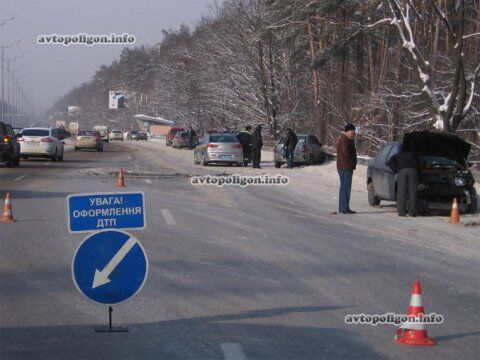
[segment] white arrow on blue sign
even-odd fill
[[[79,194],[69,195],[67,198],[67,215],[68,230],[72,233],[80,233],[91,232],[108,229],[123,229],[127,230],[142,229],[146,228],[145,200],[145,196],[143,192],[124,192],[120,193],[99,193]]]
[[[145,283],[148,272],[148,259],[140,242],[133,236],[123,231],[113,230],[105,230],[89,235],[78,247],[72,261],[71,268],[73,281],[79,292],[94,302],[106,305],[118,304],[127,301],[138,293]]]

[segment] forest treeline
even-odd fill
[[[108,121],[108,126],[130,129],[134,114],[140,112],[192,125],[201,131],[210,128],[236,128],[249,124],[263,124],[268,136],[275,138],[291,125],[297,132],[314,132],[326,144],[332,144],[345,123],[352,122],[360,127],[359,144],[363,153],[372,153],[387,141],[399,139],[404,132],[420,129],[437,129],[456,133],[469,140],[478,152],[480,121],[480,0],[228,0],[211,6],[209,13],[199,20],[193,30],[184,25],[174,30],[158,30],[159,44],[126,48],[112,64],[101,66],[90,81],[74,89],[57,101],[49,113],[59,115],[70,105],[82,106],[82,126],[89,126]],[[138,96],[129,109],[109,110],[107,100],[108,90],[134,90]]]

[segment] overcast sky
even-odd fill
[[[182,22],[193,27],[203,14],[208,13],[208,6],[213,0],[32,0],[0,0],[0,20],[12,17],[17,18],[0,27],[0,45],[5,45],[21,39],[19,44],[5,50],[5,57],[10,59],[23,53],[23,57],[12,64],[11,68],[25,67],[19,74],[32,96],[36,110],[40,112],[49,108],[58,97],[64,94],[73,87],[89,80],[101,64],[109,64],[118,56],[124,45],[98,45],[90,47],[79,45],[66,47],[59,45],[37,45],[37,36],[43,34],[68,34],[87,33],[91,34],[130,33],[136,37],[136,45],[147,44],[151,45],[161,41],[161,29],[177,28]]]

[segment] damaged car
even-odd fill
[[[371,206],[378,206],[382,200],[389,201],[396,201],[397,195],[397,177],[387,164],[391,157],[402,151],[412,151],[418,155],[419,163],[419,184],[417,188],[418,204],[418,209],[421,214],[431,211],[447,211],[451,209],[453,198],[456,197],[458,202],[460,211],[468,213],[477,213],[477,193],[474,185],[475,181],[467,160],[471,148],[470,144],[453,134],[429,131],[406,133],[403,142],[390,142],[383,146],[374,159],[369,162],[367,172],[368,201]]]

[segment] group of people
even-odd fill
[[[244,166],[247,166],[250,161],[252,162],[252,167],[255,168],[260,169],[261,156],[261,152],[263,145],[263,141],[261,132],[262,130],[262,125],[258,125],[253,132],[251,131],[252,127],[248,125],[237,136],[242,146],[243,150]]]
[[[419,164],[418,157],[413,151],[402,151],[391,157],[387,164],[397,176],[397,210],[399,216],[406,216],[407,212],[412,217],[417,216],[417,189],[419,178],[418,172]],[[357,213],[350,208],[350,200],[353,172],[356,168],[357,162],[357,156],[355,144],[355,135],[356,129],[354,125],[350,123],[345,126],[344,131],[340,133],[337,143],[337,168],[340,178],[339,201],[339,213],[346,214],[354,214]]]

